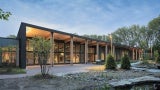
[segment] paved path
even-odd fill
[[[87,64],[75,64],[73,65],[67,64],[63,65],[54,65],[54,67],[51,67],[50,65],[50,70],[49,72],[54,75],[60,76],[70,73],[72,73],[85,72],[89,71],[89,68],[92,68],[102,66],[102,65]],[[40,73],[40,69],[39,65],[35,66],[28,66],[26,69],[27,74],[26,72],[26,74],[22,74],[8,75],[0,75],[0,79],[13,78],[17,78],[21,77],[32,76],[36,74],[39,74]]]

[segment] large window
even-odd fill
[[[65,55],[65,63],[70,63],[70,53],[66,52]]]
[[[18,57],[17,53],[20,51],[16,49],[19,49],[17,48],[19,44],[19,41],[15,39],[1,38],[0,39],[0,66],[12,64],[14,67],[16,65],[16,61],[18,61]]]
[[[84,55],[85,51],[85,45],[81,45],[80,48],[80,63],[84,63],[85,61],[85,53]]]
[[[88,48],[88,56],[89,62],[94,62],[95,60],[95,47],[92,46]]]
[[[58,43],[56,41],[54,44],[54,52],[58,52]]]
[[[64,63],[64,42],[60,41],[56,41],[55,43],[54,50],[54,63]]]
[[[26,59],[27,65],[32,65],[36,64],[37,66],[38,62],[38,57],[35,55],[34,54],[32,51],[27,51],[26,54]]]
[[[64,63],[64,53],[55,53],[54,58],[54,63]]]
[[[84,62],[84,45],[79,44],[81,43],[76,43],[76,41],[73,46],[73,63],[80,63]],[[70,63],[70,43],[66,43],[65,46],[65,63]]]
[[[16,65],[17,54],[16,51],[17,51],[16,48],[17,50],[16,46],[7,46],[5,47],[0,47],[1,51],[0,49],[0,64],[9,64]]]
[[[100,55],[99,54],[100,58],[101,60],[105,60],[105,47],[99,47],[100,51],[100,54],[99,52]]]
[[[33,51],[33,48],[31,44],[30,39],[27,39],[26,44],[26,50],[29,51]]]
[[[70,45],[71,44],[67,43],[65,45],[65,52],[70,52]]]
[[[64,43],[59,43],[59,52],[64,52]]]

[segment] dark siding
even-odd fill
[[[20,59],[19,64],[20,68],[26,68],[26,25],[22,23],[19,30],[17,38],[19,39],[19,48],[20,46],[19,53],[19,61]]]

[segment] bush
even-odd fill
[[[116,68],[116,64],[114,59],[112,55],[110,53],[107,57],[106,64],[105,65],[105,69],[115,69]]]
[[[155,58],[157,64],[160,64],[160,50],[156,50],[154,53],[156,54],[153,55],[157,58]]]
[[[122,56],[121,64],[121,68],[124,69],[130,69],[131,65],[130,64],[129,57],[126,55],[125,54],[123,58]]]
[[[159,55],[156,59],[156,63],[159,64],[160,64],[160,57]]]

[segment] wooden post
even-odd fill
[[[113,57],[113,49],[112,38],[111,41],[111,54]]]
[[[97,42],[96,49],[96,57],[97,55],[96,60],[99,60],[99,42]]]
[[[88,62],[88,40],[85,40],[85,64],[89,63]]]
[[[71,36],[70,43],[70,64],[73,65],[73,36]]]
[[[136,60],[138,60],[137,48],[136,51]]]
[[[54,64],[54,34],[55,33],[51,32],[51,38],[50,39],[51,43],[52,47],[51,45],[50,58],[50,62],[53,68]]]
[[[105,61],[107,59],[108,49],[108,45],[106,43],[105,50]]]
[[[133,47],[132,54],[132,58],[134,61],[134,49]]]

